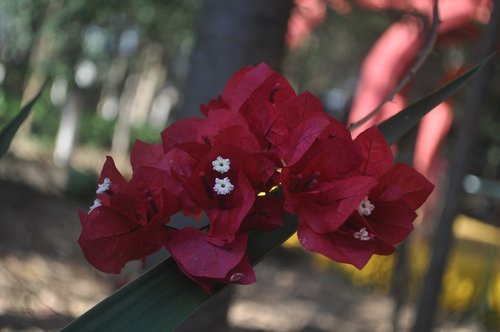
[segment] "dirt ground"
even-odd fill
[[[76,242],[80,229],[76,210],[87,206],[66,196],[61,189],[64,179],[64,171],[53,169],[44,162],[13,162],[5,159],[0,162],[0,332],[15,331],[56,331],[101,300],[115,288],[120,279],[97,272],[84,259]],[[354,288],[342,278],[329,272],[317,270],[308,255],[279,249],[261,262],[256,268],[258,282],[253,285],[235,287],[232,301],[229,308],[227,330],[234,332],[257,331],[391,331],[391,314],[393,305],[390,298],[371,290]],[[454,324],[445,322],[437,331],[482,331],[475,323]],[[412,320],[411,306],[403,310],[400,331],[408,330]]]

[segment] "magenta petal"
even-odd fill
[[[355,177],[335,181],[331,188],[322,192],[316,193],[307,193],[298,195],[297,210],[300,220],[305,223],[316,232],[321,233],[328,233],[337,230],[357,208],[362,200],[367,196],[369,192],[376,184],[376,180],[370,177]]]
[[[282,108],[284,115],[285,120],[290,129],[292,129],[298,126],[306,120],[312,117],[317,116],[326,117],[321,102],[317,97],[307,91],[294,98],[289,99],[286,103],[283,104]]]
[[[366,241],[360,241],[350,236],[345,236],[341,234],[327,233],[329,234],[319,234],[315,232],[305,224],[303,223],[298,226],[297,232],[299,240],[304,248],[312,252],[319,253],[337,262],[351,264],[360,269],[364,267],[374,253],[374,249],[370,242]]]
[[[220,245],[228,241],[232,242],[236,233],[237,233],[243,220],[251,210],[255,199],[255,194],[253,188],[241,170],[238,174],[238,180],[236,183],[236,187],[230,195],[233,195],[231,205],[225,209],[218,206],[208,209],[206,212],[211,222],[210,225],[209,234],[211,238],[220,240]]]
[[[283,198],[275,196],[271,194],[272,195],[260,196],[256,198],[254,206],[252,210],[245,219],[241,227],[244,230],[257,229],[267,231],[271,231],[279,227],[283,226],[283,218],[284,214],[283,207]]]
[[[247,127],[235,126],[230,126],[220,131],[213,143],[214,145],[221,144],[230,144],[237,147],[242,149],[250,153],[256,153],[260,151],[260,147],[259,143],[257,139],[250,131]]]
[[[251,264],[247,256],[245,254],[239,264],[230,271],[224,279],[219,281],[221,281],[226,283],[247,285],[256,282],[256,278],[255,273]]]
[[[209,294],[211,294],[212,289],[214,282],[228,283],[235,284],[248,284],[255,283],[256,280],[255,273],[246,255],[245,254],[239,264],[230,271],[225,278],[216,278],[196,277],[191,275],[186,271],[182,265],[178,264],[178,266],[183,273],[196,283]]]
[[[245,252],[247,241],[247,234],[238,234],[233,242],[223,247],[218,246],[211,243],[206,233],[204,233],[197,229],[192,227],[187,227],[176,231],[170,231],[165,245],[174,259],[179,263],[188,274],[196,277],[219,278],[225,278],[230,270],[232,270],[241,260]]]
[[[273,74],[273,70],[263,63],[262,63],[254,67],[249,66],[241,69],[233,75],[226,85],[222,94],[222,99],[229,105],[231,110],[238,111],[241,106],[248,98],[255,89],[266,80],[269,76]]]
[[[140,140],[136,140],[132,149],[130,157],[131,166],[134,171],[141,166],[156,166],[161,160],[165,154],[163,148],[162,144],[149,144],[144,142]]]
[[[164,130],[163,130],[161,134],[162,140],[162,144],[165,152],[168,152],[172,149],[178,144],[190,142],[198,142],[198,129],[204,123],[205,119],[192,117],[182,120],[176,122],[172,124]]]
[[[99,180],[99,184],[103,183],[105,178],[109,178],[111,182],[111,190],[115,191],[120,191],[127,185],[127,181],[124,178],[120,173],[116,167],[112,157],[107,156],[105,162],[103,166]]]
[[[288,138],[279,148],[282,154],[282,158],[287,165],[291,165],[300,159],[317,139],[329,124],[329,121],[325,118],[320,116],[316,116],[310,118],[303,122],[294,129],[293,129]]]
[[[108,273],[119,273],[123,267],[128,261],[140,259],[159,250],[163,244],[165,234],[159,218],[156,219],[144,226],[136,223],[118,214],[110,208],[102,206],[96,209],[90,215],[80,211],[80,219],[82,226],[82,231],[78,241],[84,255],[89,262],[96,268],[101,271]]]
[[[417,215],[412,208],[410,208],[404,201],[398,201],[396,202],[375,202],[375,209],[366,219],[369,223],[370,227],[375,231],[378,237],[379,237],[389,244],[394,245],[402,241],[410,234],[413,229],[413,222]]]
[[[434,185],[427,180],[424,176],[411,167],[405,164],[394,164],[391,168],[384,176],[380,178],[380,185],[383,189],[384,186],[392,186],[400,189],[398,190],[404,194],[402,198],[411,208],[415,210],[421,206],[433,191]],[[383,192],[378,199],[381,200],[392,200]]]
[[[371,176],[377,178],[387,172],[391,166],[393,161],[393,156],[389,145],[384,138],[381,132],[375,127],[371,127],[360,134],[354,141],[360,149],[363,157],[363,161],[359,168],[360,174],[361,175]]]

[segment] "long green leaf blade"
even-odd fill
[[[392,145],[418,123],[420,119],[438,105],[460,89],[465,83],[469,81],[476,72],[488,61],[494,56],[492,55],[483,60],[471,69],[438,90],[409,106],[390,118],[378,125],[379,128],[388,142]]]
[[[214,295],[210,296],[184,275],[180,271],[172,259],[168,259],[146,272],[134,281],[115,292],[68,325],[61,331],[171,331],[224,288],[222,285],[214,290]],[[284,226],[271,233],[254,232],[250,235],[247,252],[253,266],[268,253],[283,243],[295,232],[297,225],[296,217],[286,216]]]
[[[21,125],[29,115],[33,106],[40,97],[46,83],[44,83],[34,98],[21,108],[20,112],[6,125],[0,133],[0,157],[2,157],[8,150],[11,142],[15,134]]]

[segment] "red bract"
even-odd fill
[[[389,145],[385,140],[381,132],[375,127],[371,127],[360,134],[354,141],[358,148],[363,158],[361,163],[355,173],[358,174],[378,178],[386,172],[391,166],[393,161],[393,157],[391,149]]]
[[[317,139],[339,138],[351,140],[350,134],[346,127],[336,120],[325,113],[319,99],[308,92],[306,92],[296,97],[287,99],[281,106],[279,116],[274,123],[269,135],[269,141],[275,146],[271,149],[275,151],[286,164],[292,164],[302,156]]]
[[[365,234],[362,227],[357,229],[351,229],[343,226],[335,232],[321,234],[316,232],[305,224],[299,224],[297,232],[299,240],[303,247],[312,252],[319,253],[335,261],[342,263],[349,263],[360,269],[364,267],[374,252],[381,254],[390,254],[394,252],[394,248],[378,239],[371,239],[371,232],[365,228],[366,236],[371,240],[364,241],[359,239]],[[351,225],[356,227],[356,224]]]
[[[132,260],[143,259],[161,248],[165,239],[165,235],[163,225],[166,219],[159,215],[149,221],[145,224],[141,224],[138,219],[129,217],[138,211],[131,210],[134,205],[138,205],[136,201],[132,201],[136,204],[123,205],[111,207],[104,206],[96,208],[89,214],[82,211],[79,212],[80,221],[82,226],[82,231],[78,241],[84,255],[91,264],[100,271],[118,274],[126,263]]]
[[[375,231],[376,235],[391,245],[398,243],[408,236],[413,228],[412,222],[416,217],[415,210],[423,204],[430,194],[434,187],[425,177],[409,166],[402,164],[392,165],[392,154],[389,146],[378,129],[372,127],[359,135],[355,141],[361,149],[364,160],[361,166],[358,170],[362,175],[375,177],[378,181],[378,185],[372,189],[367,199],[374,207],[373,211],[363,216]]]
[[[222,144],[211,148],[203,146],[207,152],[198,156],[197,165],[189,178],[185,179],[185,185],[193,201],[205,211],[210,221],[210,227],[208,232],[211,237],[211,241],[221,244],[233,241],[235,235],[238,231],[243,220],[252,208],[258,188],[260,187],[260,181],[256,163],[250,154],[234,146]],[[218,158],[228,163],[227,170],[216,170],[214,163]],[[217,189],[216,187],[219,181],[224,181],[228,187]],[[201,148],[199,152],[203,152]]]
[[[255,274],[246,253],[249,230],[273,231],[282,225],[285,212],[299,215],[298,234],[301,243],[308,250],[320,253],[334,260],[363,267],[373,254],[391,254],[396,244],[408,236],[416,215],[415,211],[426,199],[433,187],[424,177],[410,167],[400,164],[393,165],[392,151],[377,128],[371,128],[362,133],[353,141],[346,127],[325,113],[319,99],[307,92],[297,96],[285,78],[263,64],[244,68],[230,79],[220,97],[201,107],[203,117],[186,119],[172,124],[161,133],[162,143],[152,144],[136,141],[131,153],[132,176],[129,182],[121,176],[112,159],[108,157],[103,167],[96,193],[97,197],[89,213],[79,212],[82,228],[79,243],[86,258],[99,270],[117,274],[128,261],[145,257],[163,247],[168,250],[182,272],[210,294],[214,282],[246,284],[255,282]],[[203,212],[208,218],[208,225],[198,228],[182,226],[178,229],[168,224],[171,215],[181,212],[198,216]]]
[[[345,263],[349,263],[359,268],[363,268],[373,254],[390,254],[395,250],[393,246],[406,238],[413,228],[412,222],[417,217],[415,210],[425,201],[432,191],[433,185],[412,168],[403,164],[392,165],[392,156],[389,145],[385,141],[381,133],[375,128],[371,128],[359,135],[355,142],[364,159],[357,168],[353,170],[352,174],[371,178],[376,184],[365,197],[358,201],[357,208],[338,229],[330,231],[316,227],[312,224],[300,224],[298,230],[299,238],[304,247],[311,251],[320,253],[334,260]]]
[[[245,255],[247,239],[246,233],[238,233],[232,242],[219,246],[212,243],[209,235],[193,227],[187,227],[177,231],[169,230],[166,243],[166,247],[183,272],[205,289],[209,293],[212,282],[216,281],[228,283],[234,283],[245,284],[255,282],[255,275]]]
[[[259,230],[271,231],[283,225],[283,219],[284,215],[283,206],[283,198],[271,193],[264,196],[258,196],[255,200],[254,206],[241,225],[241,230],[261,229]]]
[[[78,241],[85,256],[93,266],[102,271],[110,273],[119,273],[121,269],[128,261],[142,259],[160,249],[163,245],[166,235],[163,225],[168,222],[170,215],[174,213],[179,209],[177,200],[166,189],[172,180],[168,177],[161,170],[149,167],[139,167],[130,182],[126,182],[116,169],[112,159],[108,158],[103,168],[101,179],[97,192],[98,197],[89,213],[79,212],[82,226],[82,231]]]
[[[285,195],[285,210],[291,213],[299,212],[299,221],[308,216],[308,221],[317,224],[329,224],[329,229],[333,230],[339,227],[357,206],[363,197],[367,195],[376,182],[369,177],[359,176],[346,176],[360,165],[361,159],[354,144],[350,139],[331,138],[316,140],[300,159],[293,164],[283,167],[281,178]],[[321,213],[317,212],[319,207],[322,207],[322,213],[326,213],[333,218],[326,221],[321,217]]]
[[[183,268],[183,266],[178,264],[178,266],[182,272],[195,282],[209,294],[211,294],[212,288],[214,283],[217,282],[229,284],[240,284],[244,285],[249,284],[257,282],[256,281],[255,273],[251,264],[247,256],[243,256],[243,257],[239,264],[227,273],[226,277],[222,278],[216,278],[196,277],[191,275],[188,271]]]

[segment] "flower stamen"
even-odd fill
[[[366,241],[371,240],[374,238],[374,235],[368,232],[365,227],[364,227],[359,230],[359,231],[354,233],[354,238],[358,239],[362,241]]]
[[[226,177],[222,179],[216,178],[215,180],[215,184],[213,188],[214,191],[219,195],[225,195],[230,193],[234,188],[234,186],[230,181],[228,177]]]
[[[109,190],[111,185],[111,182],[109,178],[105,178],[102,184],[98,184],[98,189],[96,190],[96,194],[101,194]]]
[[[213,170],[214,170],[222,174],[223,174],[229,171],[230,167],[230,159],[226,159],[220,156],[219,156],[213,161],[212,162]]]
[[[364,216],[368,216],[372,213],[375,208],[375,207],[368,199],[368,197],[365,197],[358,207],[357,210],[360,215]]]
[[[92,206],[90,206],[90,209],[88,213],[92,212],[95,208],[102,206],[102,203],[100,199],[95,199]]]

